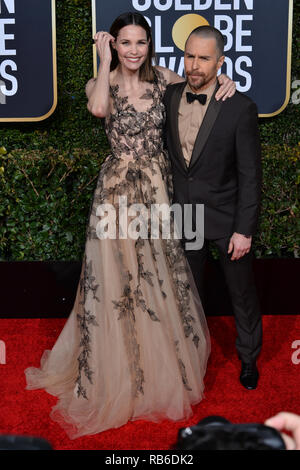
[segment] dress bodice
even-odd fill
[[[123,97],[119,95],[119,85],[110,86],[110,92],[113,102],[113,112],[109,114],[105,121],[105,130],[112,150],[115,156],[119,157],[127,155],[132,158],[143,157],[150,157],[162,151],[163,146],[162,133],[165,117],[165,108],[162,100],[166,86],[166,82],[161,72],[155,70],[155,79],[146,91],[139,99],[142,111],[137,110],[134,105],[128,102],[128,97]]]

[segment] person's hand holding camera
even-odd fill
[[[283,439],[285,443],[287,450],[300,450],[300,416],[293,413],[287,412],[281,412],[276,415],[266,420],[264,424],[274,428],[280,432]],[[291,436],[288,435],[281,431],[287,431],[291,433]]]

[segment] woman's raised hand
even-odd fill
[[[110,63],[112,59],[112,57],[110,47],[110,42],[114,41],[115,40],[113,36],[107,32],[103,31],[99,31],[101,32],[97,32],[94,36],[94,40],[100,60],[101,63],[106,62]]]

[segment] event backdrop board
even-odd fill
[[[0,121],[39,121],[45,119],[51,115],[55,109],[57,102],[56,51],[55,8],[55,0],[0,0]]]
[[[209,24],[219,29],[225,37],[225,52],[226,60],[221,72],[227,73],[236,83],[238,90],[248,95],[257,104],[260,117],[272,116],[279,113],[287,106],[290,96],[291,53],[292,33],[292,12],[293,4],[292,0],[112,0],[92,0],[93,20],[93,34],[100,30],[109,30],[111,24],[116,17],[123,12],[134,11],[140,13],[146,17],[152,28],[158,64],[170,68],[183,76],[183,52],[185,40],[190,32],[199,25]],[[97,53],[94,46],[94,75],[96,76],[98,65]]]

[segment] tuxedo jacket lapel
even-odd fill
[[[180,165],[182,169],[186,172],[188,169],[182,150],[179,133],[178,122],[178,111],[183,91],[186,85],[186,82],[181,82],[176,88],[174,93],[172,94],[170,106],[171,117],[172,128],[173,126],[172,132],[174,139],[174,149],[176,153],[176,158]]]
[[[218,84],[209,104],[208,108],[206,112],[201,126],[197,135],[192,154],[190,162],[189,169],[193,167],[200,157],[202,151],[206,143],[215,122],[220,111],[222,105],[222,101],[216,101],[215,96],[216,91],[219,87]]]

